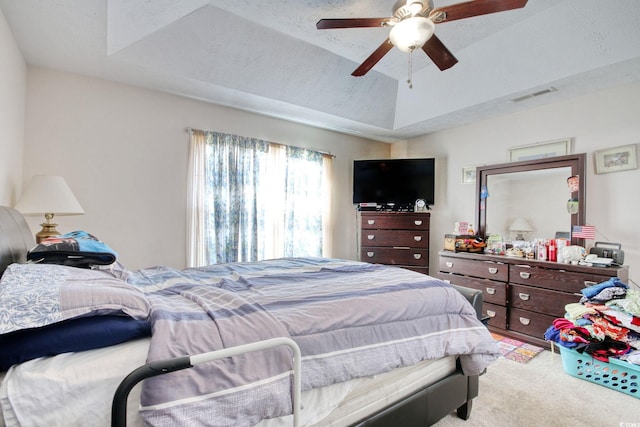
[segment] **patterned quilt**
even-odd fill
[[[290,337],[298,343],[303,354],[302,369],[303,390],[360,377],[375,375],[424,360],[459,354],[463,371],[469,375],[478,374],[501,354],[485,327],[477,320],[475,311],[463,296],[445,282],[411,271],[387,266],[324,258],[295,258],[248,263],[216,265],[204,268],[180,270],[160,267],[130,272],[126,281],[146,294],[151,306],[152,338],[148,361],[201,353],[279,336]],[[212,362],[189,369],[148,379],[143,384],[141,413],[149,424],[159,426],[198,425],[234,426],[253,425],[261,419],[291,414],[291,354],[288,348],[276,348]]]

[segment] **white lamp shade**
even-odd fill
[[[435,27],[433,23],[430,19],[423,17],[412,17],[403,20],[394,25],[390,31],[389,36],[391,43],[399,49],[405,52],[409,52],[421,48],[434,33]]]
[[[19,211],[24,215],[40,215],[50,213],[57,215],[80,215],[85,213],[83,209],[62,176],[41,175],[34,175],[15,207],[15,209]]]
[[[529,223],[528,221],[523,218],[519,217],[521,218],[516,218],[513,222],[509,227],[509,231],[522,232],[528,232],[533,231],[533,229]]]

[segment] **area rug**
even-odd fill
[[[526,363],[544,350],[542,347],[537,346],[506,337],[492,332],[491,335],[498,344],[504,358],[521,363]]]

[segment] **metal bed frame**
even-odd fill
[[[299,347],[291,338],[280,337],[195,355],[179,357],[171,359],[147,363],[133,371],[123,380],[115,391],[112,406],[112,427],[126,427],[127,401],[129,393],[134,386],[144,379],[177,371],[190,368],[200,364],[241,354],[265,349],[282,345],[288,346],[293,352],[294,392],[292,396],[293,410],[293,427],[299,427],[299,421],[301,386],[301,353]]]

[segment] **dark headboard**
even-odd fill
[[[27,252],[35,246],[35,238],[21,213],[12,208],[0,206],[0,276],[9,264],[17,262],[25,263]]]

